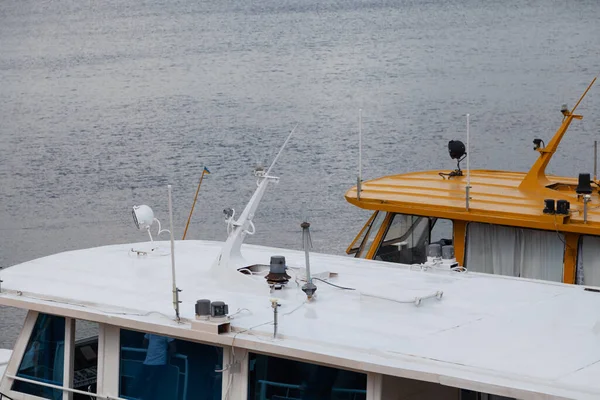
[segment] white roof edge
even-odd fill
[[[235,346],[255,352],[277,356],[281,354],[281,350],[285,350],[285,358],[294,359],[301,361],[338,367],[359,372],[368,372],[441,384],[448,386],[522,399],[560,399],[597,399],[595,395],[574,389],[566,389],[552,386],[545,383],[526,380],[516,381],[512,378],[498,378],[497,373],[492,377],[475,369],[436,360],[407,356],[407,365],[401,367],[351,360],[352,351],[348,351],[348,358],[324,354],[316,345],[312,351],[302,350],[289,346],[296,339],[288,338],[284,341],[268,342],[255,335],[248,333],[213,334],[190,329],[189,322],[179,325],[173,320],[163,319],[164,324],[142,320],[134,320],[130,317],[110,316],[105,313],[76,306],[65,306],[43,300],[26,299],[11,295],[0,294],[0,305],[8,306],[112,325],[127,329],[154,332],[186,340],[190,340],[218,346],[231,346],[235,342]],[[437,364],[436,372],[425,371],[426,364],[429,370],[432,364]],[[499,385],[498,381],[506,381],[506,386]],[[3,367],[0,361],[0,370]]]

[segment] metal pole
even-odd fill
[[[467,124],[467,150],[466,148],[467,156],[467,177],[466,194],[465,192],[466,198],[466,211],[469,211],[470,189],[471,188],[470,181],[470,125],[470,114],[466,114]]]
[[[359,157],[358,166],[357,189],[357,199],[360,200],[360,193],[362,189],[362,109],[359,109]]]
[[[190,212],[186,225],[183,236],[182,240],[185,240],[192,215],[197,199],[201,185],[204,176],[207,169],[203,169],[199,182],[192,206]]]
[[[279,304],[277,300],[275,299],[273,300],[271,300],[271,302],[274,314],[274,331],[273,336],[274,340],[277,336],[278,324],[278,310]]]
[[[302,286],[302,291],[306,293],[308,300],[312,299],[313,296],[317,289],[316,285],[314,285],[311,275],[310,268],[309,256],[310,238],[310,230],[309,232],[310,223],[306,222],[301,223],[301,227],[303,230],[303,244],[305,252],[306,272],[306,277],[307,283]]]
[[[597,142],[595,139],[594,144],[594,181],[597,181]]]
[[[179,290],[176,284],[175,259],[175,249],[174,234],[173,221],[172,198],[172,186],[168,184],[168,199],[169,213],[170,227],[171,249],[172,278],[172,283],[173,305],[176,313],[176,317],[177,321],[180,321],[179,304]]]
[[[584,195],[583,198],[583,222],[587,224],[588,201],[589,202],[591,198],[590,195]]]

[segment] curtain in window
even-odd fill
[[[563,275],[564,243],[563,235],[553,232],[477,223],[468,223],[467,233],[466,266],[471,271],[561,282]]]
[[[590,236],[586,235],[581,237],[579,245],[577,276],[577,283],[592,286],[600,286],[600,237],[596,236]]]

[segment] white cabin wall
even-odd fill
[[[119,327],[105,324],[100,324],[98,348],[98,366],[97,389],[97,393],[107,396],[118,398],[119,392],[120,351],[120,331]]]
[[[441,384],[383,375],[382,380],[382,387],[381,400],[437,400],[441,399],[448,400],[460,400],[460,389],[441,385]]]
[[[367,391],[366,400],[382,400],[382,393],[383,375],[375,373],[367,373]]]
[[[73,387],[74,363],[75,337],[75,319],[69,318],[65,318],[65,343],[64,348],[63,383],[64,387],[71,388]],[[63,400],[73,400],[73,393],[67,391],[63,391]]]
[[[246,400],[248,396],[249,357],[248,350],[240,348],[233,348],[227,346],[223,348],[223,359],[222,394],[222,400]]]

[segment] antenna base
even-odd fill
[[[316,285],[313,284],[312,281],[307,283],[302,286],[302,291],[306,294],[308,299],[310,300],[314,295],[317,289]]]

